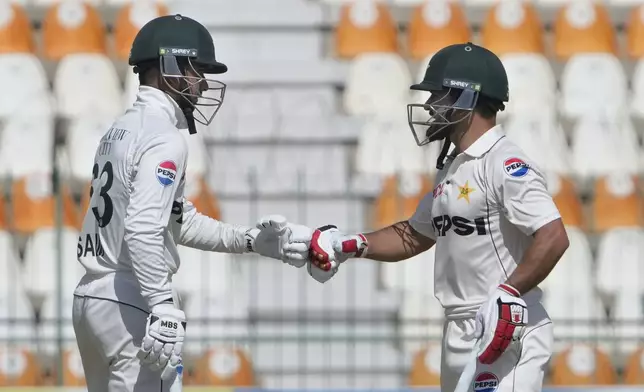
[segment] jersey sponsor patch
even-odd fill
[[[492,373],[488,372],[482,372],[475,376],[474,381],[473,388],[474,392],[494,392],[498,387],[499,381],[496,375]]]
[[[168,186],[173,184],[176,178],[177,170],[176,164],[172,161],[164,161],[157,165],[156,170],[156,176],[159,182],[164,186]]]
[[[529,165],[525,162],[518,158],[515,157],[504,160],[504,169],[505,173],[512,177],[519,178],[524,176],[528,173],[529,169]]]

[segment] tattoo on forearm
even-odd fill
[[[415,239],[413,231],[414,230],[408,222],[400,222],[392,226],[394,231],[402,240],[403,246],[406,253],[410,254],[414,254],[418,251],[419,245]]]

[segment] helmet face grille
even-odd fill
[[[164,84],[170,92],[179,97],[181,101],[177,103],[183,107],[189,106],[194,110],[193,115],[195,121],[203,125],[209,125],[213,120],[223,102],[226,90],[226,86],[223,82],[213,79],[207,78],[195,63],[188,57],[183,71],[176,57],[171,55],[166,55],[161,57],[160,64],[161,74]]]

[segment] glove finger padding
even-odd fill
[[[331,279],[338,271],[338,267],[335,267],[327,271],[321,269],[309,262],[307,265],[307,270],[310,276],[317,281],[321,283],[324,283]]]
[[[336,226],[328,225],[319,228],[315,230],[311,239],[310,252],[310,259],[312,264],[322,271],[331,271],[337,267],[339,263],[336,261],[334,245],[335,238],[339,231]]]
[[[492,364],[509,348],[511,344],[518,342],[522,337],[528,321],[528,316],[527,307],[524,301],[520,298],[514,295],[515,289],[506,285],[501,285],[496,294],[487,304],[487,310],[485,315],[483,315],[484,323],[482,327],[482,342],[478,357],[481,364]]]

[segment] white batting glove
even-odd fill
[[[492,364],[513,344],[521,339],[528,321],[528,315],[526,303],[520,297],[520,293],[512,286],[505,284],[500,284],[485,304],[480,307],[476,316],[474,334],[464,337],[465,340],[481,339],[478,357],[479,362],[483,364]]]
[[[153,307],[147,320],[146,333],[141,344],[137,357],[145,364],[155,371],[161,370],[161,378],[164,380],[169,380],[176,376],[178,368],[183,368],[181,354],[185,336],[186,320],[184,312],[179,309],[175,308],[173,304],[162,303]]]
[[[252,247],[253,251],[263,256],[280,260],[288,264],[298,268],[302,267],[307,263],[311,238],[313,234],[313,230],[308,227],[287,222],[286,218],[280,215],[269,215],[260,219],[256,225],[257,229],[253,229],[248,235],[255,236],[252,240]]]
[[[337,267],[348,259],[355,257],[365,257],[368,250],[368,243],[366,237],[362,234],[347,235],[339,231],[336,226],[328,225],[319,228],[313,233],[310,246],[310,259],[313,264],[320,269],[325,271],[329,271]]]

